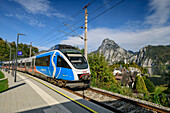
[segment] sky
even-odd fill
[[[88,42],[88,52],[94,51],[98,49],[104,39],[108,38],[115,41],[119,45],[123,48],[127,50],[131,50],[135,52],[145,46],[150,45],[170,45],[170,0],[125,0],[121,2],[123,0],[0,0],[0,37],[9,42],[15,41],[16,43],[18,33],[27,34],[24,36],[19,36],[19,43],[23,43],[30,44],[32,41],[33,46],[37,47],[41,50],[46,50],[57,44],[67,44],[84,48],[84,41],[78,36],[84,37],[84,22],[85,14],[84,6],[90,3],[91,4],[87,7],[88,15],[88,30],[87,34]],[[117,3],[122,2],[119,4]]]

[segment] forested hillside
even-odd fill
[[[144,47],[140,50],[136,56],[136,59],[134,60],[139,66],[146,67],[152,67],[152,68],[154,71],[153,75],[154,74],[160,74],[167,73],[170,68],[170,63],[169,65],[170,59],[170,45],[166,46],[154,46],[151,45]]]
[[[10,47],[8,46],[11,46],[11,58],[13,58],[13,54],[16,54],[16,44],[13,40],[13,42],[10,42],[6,43],[5,40],[4,41],[1,37],[0,40],[0,61],[4,61],[4,57],[6,62],[8,60],[10,59]],[[30,46],[26,44],[20,43],[18,46],[18,51],[22,51],[22,56],[18,56],[18,58],[22,58],[29,57],[30,50]],[[38,48],[36,47],[32,47],[32,51],[31,52],[32,56],[36,55],[38,52]]]

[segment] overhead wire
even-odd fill
[[[93,12],[89,14],[89,16],[98,10],[105,6],[113,0],[111,0],[107,2],[98,8],[93,11],[91,11]],[[82,18],[80,19],[71,25],[72,26],[73,26],[81,22],[82,21],[84,21],[84,18]],[[50,41],[50,40],[56,36],[59,36],[57,35],[62,34],[60,33],[58,34],[53,36],[47,39],[48,41],[46,43]],[[64,32],[69,28],[65,28],[67,29],[61,30]],[[79,27],[74,30],[73,31],[77,30]],[[96,0],[91,1],[94,2]],[[80,25],[83,26],[85,24]],[[57,38],[57,39],[61,39],[59,38],[61,37]],[[92,4],[91,2],[90,6]],[[69,34],[68,32],[67,34]],[[53,39],[52,41],[54,41]],[[65,36],[65,35],[64,34],[64,36]]]
[[[62,24],[67,23],[68,23],[75,18],[84,11],[83,10],[82,8],[81,10],[80,10],[76,13],[74,14],[70,17],[64,22],[62,23],[58,26],[53,29],[47,33],[47,34],[39,38],[38,40],[34,41],[34,44],[39,43],[43,41],[43,39],[47,39],[45,37],[49,36],[53,33],[51,32],[55,32],[57,27],[59,30],[59,26],[60,28],[65,25]],[[93,0],[89,3],[92,4],[97,0]],[[41,38],[41,40],[39,39]]]
[[[89,22],[100,16],[113,8],[124,2],[126,0],[121,0],[121,1],[109,8],[98,15],[94,17],[87,22]]]
[[[56,29],[60,27],[60,29],[63,25],[64,27],[63,23],[67,23],[71,21],[71,20],[77,17],[77,16],[83,12],[82,8],[81,10],[80,10],[76,13],[74,14],[70,17],[64,22],[59,25],[58,26],[54,28],[46,34],[43,36],[39,38],[35,41],[32,42],[38,42],[40,41],[40,39],[46,39],[43,37],[48,37],[46,36],[51,35],[52,32],[56,31]],[[37,43],[33,43],[35,44]],[[43,40],[41,40],[41,41],[42,41]],[[74,17],[74,18],[73,18],[73,17]]]
[[[88,21],[88,23],[98,17],[110,10],[120,4],[126,0],[122,0],[120,1],[106,10],[94,17]],[[58,40],[68,35],[69,34],[66,34],[62,36],[54,39],[52,40],[48,40],[48,41],[43,43],[43,44],[46,43],[44,44],[52,42],[56,40]],[[74,29],[70,32],[68,33],[71,33],[79,28],[80,27],[78,27]],[[113,0],[111,0],[104,5],[102,7],[106,5],[107,4],[111,1]],[[101,8],[100,6],[99,8],[94,11],[96,11]],[[53,36],[52,38],[56,37],[57,36]],[[85,24],[83,23],[81,26],[82,26]],[[92,14],[95,12],[91,13]]]

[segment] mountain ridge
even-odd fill
[[[170,45],[165,46],[163,45],[153,46],[151,45],[145,46],[138,51],[139,52],[134,52],[130,50],[128,50],[128,51],[122,48],[116,43],[108,38],[105,38],[102,43],[95,53],[99,52],[103,54],[110,65],[119,62],[124,62],[125,58],[127,62],[134,62],[138,64],[139,66],[149,68],[155,68],[154,70],[158,69],[159,70],[161,71],[163,70],[158,67],[165,68],[163,71],[166,72],[169,70],[170,66]],[[151,71],[150,69],[149,74],[154,74],[152,70]],[[160,74],[158,71],[156,74]]]

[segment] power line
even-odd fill
[[[121,0],[121,1],[114,5],[108,9],[104,11],[98,15],[93,18],[89,20],[89,22],[100,16],[113,8],[124,2],[126,0]]]
[[[94,10],[93,12],[89,14],[89,16],[100,9],[105,6],[112,1],[114,0],[111,0],[107,2],[103,5]],[[83,18],[80,19],[70,26],[75,26],[73,25],[77,24],[83,20],[85,19]],[[49,39],[51,40],[54,36],[55,38],[55,35],[51,37],[47,39],[49,42]],[[65,28],[67,29],[61,30],[64,32],[69,28]],[[58,35],[61,34],[60,32]],[[84,25],[83,23],[82,26]],[[69,34],[69,33],[68,32],[68,34]],[[64,34],[64,36],[65,36],[65,35]]]
[[[63,23],[67,23],[71,21],[71,20],[77,17],[77,16],[83,12],[82,8],[80,11],[77,11],[79,12],[74,14],[64,22],[62,23],[58,26],[53,29],[43,36],[38,39],[42,38],[46,39],[43,37],[48,37],[46,36],[51,35],[51,33],[55,31],[57,27],[58,29],[60,26],[60,29],[63,25]],[[33,42],[35,42],[34,40]],[[74,17],[74,18],[73,18],[73,17]]]
[[[49,36],[54,32],[57,30],[55,29],[60,27],[61,28],[62,27],[64,23],[68,23],[75,18],[84,11],[83,10],[82,8],[81,10],[80,10],[76,13],[74,14],[64,22],[62,23],[58,26],[50,31],[45,35],[41,37],[38,39],[39,40],[32,41],[36,43],[34,43],[35,45],[38,41],[39,44],[41,41],[44,41],[42,40],[46,38],[45,37]],[[89,4],[93,4],[96,0],[94,0],[89,3]],[[41,40],[40,42],[40,38],[41,38]]]
[[[88,21],[89,22],[95,19],[108,11],[115,7],[121,3],[125,1],[126,0],[121,0],[121,1],[117,3],[111,7],[99,14]],[[50,40],[52,41],[48,40],[46,43],[45,41],[45,44],[51,42],[62,38],[68,35],[66,34],[62,36],[54,39],[55,40]],[[78,27],[74,29],[70,32],[68,33],[71,33],[79,28],[80,27]],[[109,2],[105,3],[102,7],[110,2],[111,1],[113,0],[110,0]],[[100,6],[99,8],[94,11],[96,11],[100,8],[101,8]],[[56,37],[54,36],[52,37],[50,38],[52,39],[54,37]],[[85,24],[80,25],[83,26]],[[94,13],[94,12],[93,11],[93,13]],[[92,13],[91,12],[91,14],[92,14]],[[44,43],[43,42],[43,44],[44,44]]]

